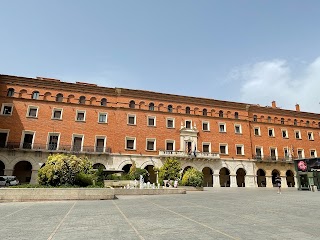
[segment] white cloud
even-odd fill
[[[243,66],[236,69],[231,72],[231,78],[242,81],[240,92],[241,101],[254,104],[259,104],[263,106],[270,105],[273,100],[277,101],[277,106],[286,109],[295,109],[295,104],[299,102],[301,111],[320,113],[320,57],[309,64],[303,64],[301,63],[297,66],[290,66],[287,61],[278,59],[270,61],[265,61]],[[297,71],[298,68],[301,71]]]

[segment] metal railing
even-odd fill
[[[285,156],[278,156],[270,155],[272,156],[266,155],[253,155],[252,158],[257,161],[268,162],[290,162],[294,160],[294,159],[298,159],[297,157]]]
[[[51,144],[37,144],[12,142],[8,142],[3,148],[11,150],[39,151],[58,152],[71,152],[82,153],[103,154],[107,154],[111,153],[111,149],[110,147],[86,146],[73,145]]]
[[[218,153],[206,152],[194,152],[188,153],[184,151],[180,151],[166,150],[160,150],[159,152],[159,156],[166,156],[183,157],[188,157],[205,158],[216,159],[220,159],[220,155]]]

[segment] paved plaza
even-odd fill
[[[140,196],[121,196],[116,200],[94,201],[75,201],[0,203],[0,217],[1,221],[0,238],[4,240],[15,239],[41,240],[52,239],[149,239],[155,240],[160,239],[250,239],[320,239],[320,232],[319,228],[320,218],[319,212],[320,192],[307,192],[294,189],[285,189],[281,195],[276,193],[276,189],[220,188],[205,188],[204,192],[190,192],[180,195]]]

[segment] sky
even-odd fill
[[[167,93],[270,106],[273,99],[280,108],[294,110],[296,103],[300,104],[301,111],[320,113],[320,1],[276,0],[238,0],[163,0],[159,1],[151,0],[90,0],[58,0],[52,1],[18,0],[4,1],[0,2],[0,74],[30,77],[38,76],[58,79],[69,82],[82,81],[108,87],[116,87],[146,90]]]

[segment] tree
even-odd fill
[[[38,172],[38,180],[39,184],[44,185],[56,186],[63,185],[74,185],[80,182],[80,185],[82,185],[82,178],[84,181],[83,185],[87,185],[90,181],[89,179],[91,178],[91,183],[93,177],[92,164],[86,157],[80,158],[74,155],[56,154],[49,156],[47,162],[46,160],[45,166],[41,168]]]
[[[203,173],[199,171],[194,168],[189,168],[184,174],[182,180],[182,185],[188,186],[201,187],[203,183]]]
[[[181,175],[181,163],[175,158],[166,158],[166,159],[163,165],[160,169],[159,174],[159,182],[163,184],[163,180],[171,180],[180,179]]]
[[[135,161],[132,161],[132,166],[130,168],[129,172],[129,176],[131,180],[136,180],[134,179],[138,180],[140,179],[140,175],[142,175],[145,180],[148,174],[148,171],[144,169],[138,168],[137,169]]]

